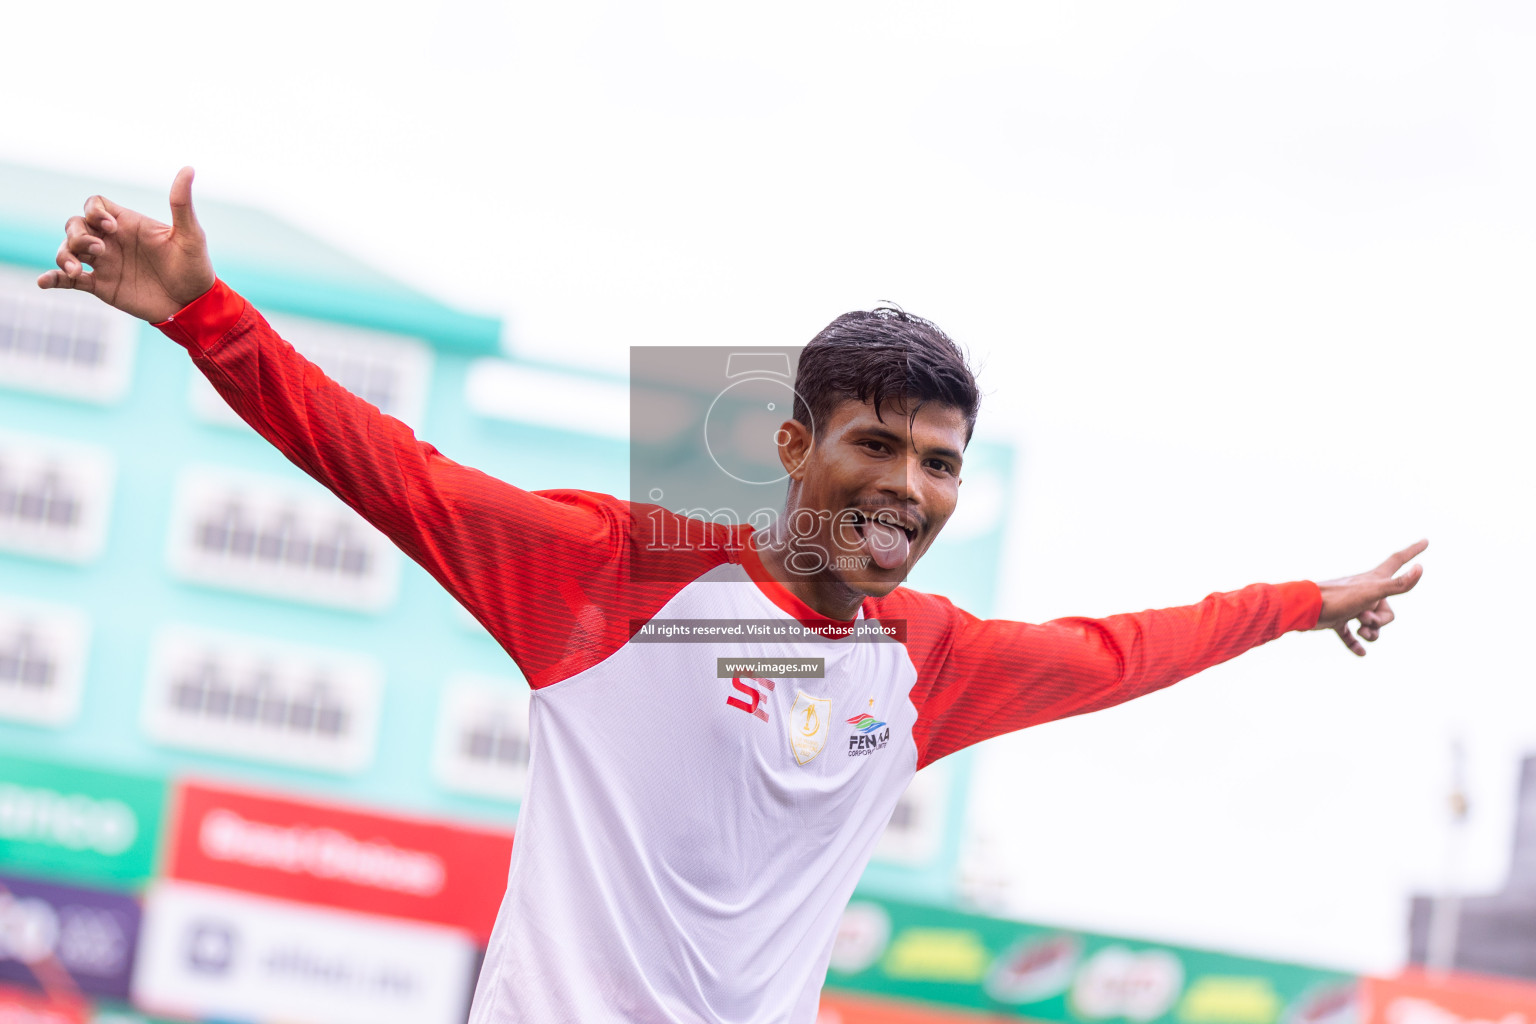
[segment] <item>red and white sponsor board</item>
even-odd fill
[[[149,891],[133,985],[134,1004],[156,1014],[200,1019],[278,1021],[296,1024],[461,1024],[467,1014],[477,950],[471,938],[459,929],[378,918],[349,912],[306,906],[200,885],[162,881]]]
[[[1368,1008],[1367,1024],[1536,1024],[1536,985],[1512,980],[1462,974],[1438,975],[1422,971],[1412,971],[1391,979],[1365,978],[1362,982]]]
[[[1001,1019],[993,1015],[961,1010],[927,1006],[915,1003],[823,991],[815,1024],[984,1024]]]
[[[512,833],[413,820],[188,782],[178,788],[166,874],[171,878],[235,889],[297,902],[446,925],[466,930],[483,944],[488,938],[506,885],[513,841]]]
[[[8,986],[0,985],[0,1024],[84,1024],[88,1019],[89,1009],[83,1001],[59,1001]]]

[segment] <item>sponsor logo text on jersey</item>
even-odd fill
[[[855,730],[849,737],[848,756],[863,756],[884,748],[888,743],[891,731],[886,722],[878,720],[868,713],[861,713],[846,720]]]

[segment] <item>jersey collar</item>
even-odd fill
[[[773,604],[808,628],[814,629],[827,626],[847,626],[863,618],[862,605],[857,616],[849,620],[840,620],[827,617],[816,611],[796,596],[772,575],[762,560],[749,533],[741,550],[741,563],[748,575],[763,593]]]

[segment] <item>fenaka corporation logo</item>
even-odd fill
[[[848,756],[864,756],[885,748],[888,743],[891,731],[887,723],[876,719],[868,713],[862,713],[846,720],[855,730],[849,737]]]

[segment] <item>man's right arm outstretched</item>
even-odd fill
[[[88,201],[84,216],[69,219],[56,270],[41,276],[38,285],[91,291],[109,304],[151,322],[182,346],[234,410],[287,457],[374,525],[458,598],[498,638],[536,687],[578,671],[591,652],[627,640],[629,619],[669,595],[637,593],[629,585],[629,505],[615,498],[578,491],[531,493],[454,462],[416,438],[409,427],[340,387],[277,335],[254,308],[215,276],[191,203],[191,169],[181,171],[171,191],[172,225],[165,225],[97,196]]]

